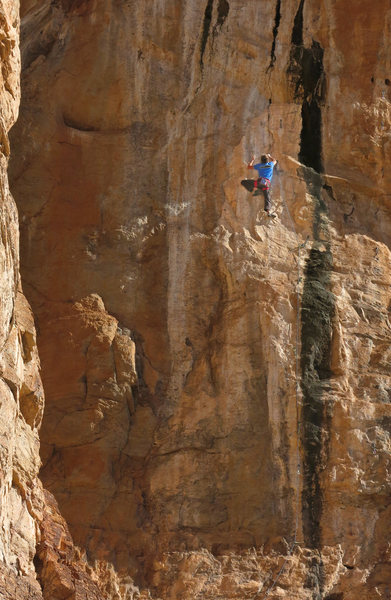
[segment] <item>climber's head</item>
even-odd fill
[[[261,158],[261,163],[267,163],[268,161],[268,156],[266,155],[262,155]]]

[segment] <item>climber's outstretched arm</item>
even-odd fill
[[[248,164],[248,166],[247,164],[248,168],[253,168],[253,165],[255,161],[255,157],[256,158],[254,154],[251,160]]]

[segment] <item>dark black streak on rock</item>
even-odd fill
[[[307,189],[314,202],[313,242],[305,267],[301,314],[301,382],[303,401],[301,420],[302,424],[301,444],[303,468],[302,505],[303,537],[307,546],[319,550],[322,545],[322,537],[321,522],[323,510],[323,498],[321,482],[322,474],[327,465],[329,449],[329,433],[331,425],[331,413],[332,407],[325,394],[330,391],[332,337],[333,323],[335,311],[335,298],[331,290],[331,275],[333,264],[328,228],[328,209],[322,195],[322,177],[312,169],[302,168],[302,175],[306,183]],[[323,598],[324,578],[322,562],[320,556],[309,572],[314,600]]]
[[[291,40],[291,44],[295,46],[301,46],[303,43],[303,12],[304,4],[305,0],[300,0],[300,2],[297,13],[296,13],[294,21],[294,26],[292,32]]]
[[[309,101],[305,99],[302,106],[302,126],[300,148],[299,161],[319,172],[323,171],[323,167],[321,154],[322,144],[321,117],[321,110],[319,104],[314,98]]]
[[[201,41],[200,59],[200,63],[201,71],[203,68],[203,59],[210,30],[211,23],[212,19],[213,7],[213,0],[208,0],[204,15],[203,26]]]
[[[328,207],[322,195],[322,177],[312,170],[303,167],[302,175],[306,183],[307,189],[314,201],[313,246],[307,259],[304,276],[301,317],[301,382],[303,398],[302,417],[302,434],[301,438],[303,469],[302,510],[304,544],[315,549],[320,549],[322,544],[321,520],[323,509],[323,498],[321,482],[321,476],[327,465],[329,448],[329,435],[332,408],[324,394],[330,390],[332,335],[335,306],[335,298],[331,290],[331,275],[333,263],[328,230]],[[309,575],[312,579],[313,599],[323,598],[324,578],[322,561],[320,557],[311,568]]]
[[[223,25],[229,13],[230,7],[229,2],[226,0],[219,0],[218,9],[217,26],[221,28]]]
[[[213,48],[214,41],[216,37],[221,29],[229,13],[230,6],[227,0],[219,0],[217,11],[217,21],[213,28],[212,41],[212,52]]]
[[[267,71],[268,73],[272,69],[276,60],[275,50],[276,46],[276,42],[278,34],[278,31],[281,19],[281,0],[277,0],[276,6],[275,19],[275,23],[273,29],[273,39],[271,51],[271,59]]]
[[[287,72],[294,89],[294,99],[302,103],[302,124],[299,159],[303,164],[312,168],[319,173],[323,171],[322,154],[322,122],[321,107],[324,102],[325,88],[325,77],[323,65],[323,48],[314,39],[310,49],[303,46],[303,16],[304,0],[301,0],[295,19],[291,40],[292,45],[290,56],[290,61]]]
[[[201,71],[203,70],[204,64],[204,55],[210,31],[213,15],[213,0],[208,0],[204,15],[202,36],[201,39],[200,62]],[[219,0],[217,8],[217,20],[212,32],[212,52],[213,50],[213,43],[214,39],[223,25],[229,13],[230,7],[228,0]]]
[[[305,0],[300,0],[292,31],[290,59],[287,74],[292,86],[294,101],[301,103],[302,126],[300,140],[299,161],[306,166],[299,170],[306,183],[307,190],[314,202],[313,245],[306,261],[301,308],[301,356],[300,361],[303,402],[301,418],[302,423],[301,444],[303,467],[302,498],[302,513],[304,544],[319,551],[322,544],[321,520],[323,511],[323,499],[321,481],[322,474],[327,465],[329,446],[329,433],[332,407],[325,393],[330,391],[332,335],[335,306],[335,298],[331,291],[331,275],[333,264],[328,228],[328,208],[322,193],[334,198],[332,187],[325,185],[320,175],[323,171],[322,150],[322,109],[325,93],[325,75],[323,65],[323,50],[317,41],[312,40],[311,47],[305,47],[303,33]],[[322,599],[324,592],[324,570],[320,554],[313,561],[308,573],[307,587],[312,590],[312,600]]]
[[[312,247],[306,265],[302,302],[301,353],[301,367],[303,402],[302,419],[303,484],[302,503],[304,537],[308,546],[317,549],[321,547],[321,522],[323,499],[320,478],[326,464],[328,440],[328,421],[327,406],[323,396],[328,387],[331,374],[331,348],[332,330],[335,306],[335,299],[330,289],[330,275],[332,267],[332,255],[329,247],[326,243],[325,248]]]
[[[327,184],[323,184],[323,189],[325,189],[325,190],[329,196],[333,201],[337,201],[337,200],[334,194],[334,190],[333,190],[332,186],[331,186]]]

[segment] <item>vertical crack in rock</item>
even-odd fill
[[[281,0],[277,0],[276,6],[275,17],[275,23],[273,29],[273,40],[271,50],[271,59],[267,71],[268,73],[272,69],[276,60],[275,50],[276,46],[276,42],[278,34],[278,31],[281,19]]]
[[[200,61],[200,66],[202,71],[204,66],[203,59],[204,55],[209,34],[212,19],[213,7],[213,0],[208,0],[204,15],[202,36],[201,38]]]
[[[294,100],[302,104],[302,123],[299,159],[304,166],[301,170],[308,192],[314,203],[314,216],[313,229],[314,243],[306,262],[301,313],[301,370],[303,399],[302,418],[302,445],[303,467],[302,510],[304,540],[306,545],[315,549],[321,549],[321,521],[323,506],[321,475],[327,463],[329,418],[327,400],[324,393],[328,391],[331,372],[331,351],[332,327],[335,309],[335,300],[331,290],[331,275],[333,260],[329,239],[327,206],[322,196],[322,181],[321,174],[323,170],[322,149],[322,107],[325,91],[325,77],[323,65],[323,48],[314,39],[310,48],[304,46],[303,31],[304,17],[303,12],[305,0],[301,0],[295,17],[291,39],[290,61],[287,72],[293,87]],[[312,589],[314,599],[322,597],[324,574],[320,556],[314,563],[309,574],[308,587]]]

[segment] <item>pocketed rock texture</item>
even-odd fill
[[[275,0],[170,0],[129,2],[86,0],[22,1],[22,99],[20,116],[12,134],[12,188],[21,215],[22,281],[36,319],[46,405],[41,434],[43,483],[56,498],[87,572],[99,583],[104,598],[215,599],[385,600],[391,595],[390,496],[391,375],[390,270],[391,193],[390,8],[386,1],[371,11],[362,0]],[[261,196],[251,197],[240,185],[252,153],[270,152],[280,161],[272,184],[277,221],[264,217]],[[49,592],[62,598],[60,574]]]

